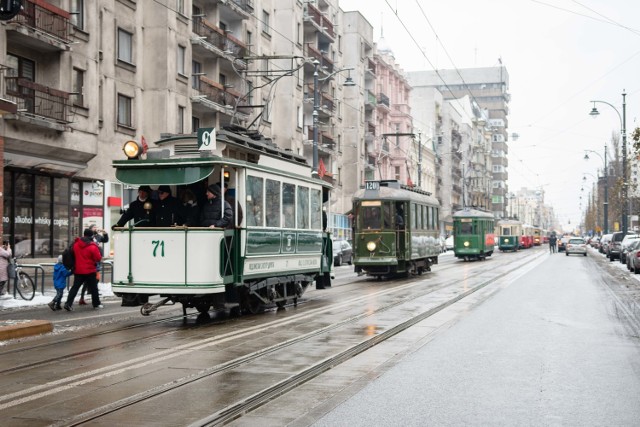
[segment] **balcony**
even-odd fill
[[[318,150],[322,151],[329,154],[333,154],[335,150],[335,141],[333,136],[329,133],[321,130],[318,134]],[[309,126],[307,133],[308,138],[307,140],[312,146],[313,140],[313,126]]]
[[[221,19],[225,22],[233,22],[233,21],[249,19],[254,10],[253,4],[253,0],[218,0]]]
[[[70,94],[60,90],[48,87],[20,77],[5,77],[6,91],[6,98],[16,104],[17,110],[17,119],[30,122],[34,124],[64,130],[64,125],[68,124],[71,111]]]
[[[67,51],[71,49],[70,33],[72,28],[69,13],[42,0],[22,0],[23,8],[16,17],[7,22],[7,39],[13,44],[25,46],[40,51]]]
[[[236,107],[247,107],[246,100],[238,93],[228,88],[221,84],[207,78],[203,76],[199,76],[199,81],[198,88],[199,94],[192,97],[192,102],[201,104],[208,109],[214,110],[225,114],[232,115]],[[246,114],[238,113],[240,118],[245,118]]]
[[[376,107],[377,103],[377,100],[375,94],[370,91],[367,90],[365,101],[365,107],[367,110],[371,110]]]
[[[388,110],[390,109],[390,101],[388,96],[383,93],[379,93],[378,95],[377,102],[378,107],[381,107]]]
[[[333,23],[316,7],[311,3],[306,2],[306,9],[304,17],[304,21],[312,24],[317,29],[319,34],[326,37],[330,39],[329,42],[335,41],[335,35]]]
[[[334,65],[333,61],[319,50],[313,46],[309,43],[306,43],[305,56],[311,58],[316,59],[319,63],[318,69],[322,72],[323,71],[328,74],[332,73],[334,69]]]
[[[201,18],[196,18],[193,22],[193,32],[198,36],[191,39],[194,50],[199,46],[204,54],[213,53],[220,57],[224,57],[231,60],[235,60],[235,64],[245,67],[247,62],[235,59],[246,56],[247,50],[246,45],[231,35],[216,26]]]

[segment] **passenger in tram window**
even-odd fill
[[[200,225],[204,227],[217,228],[226,228],[232,220],[233,216],[232,208],[227,201],[220,201],[222,194],[220,187],[217,185],[209,185],[206,192],[207,200],[200,214]]]
[[[199,225],[199,213],[200,215],[197,199],[193,191],[189,189],[185,189],[181,196],[182,206],[182,217],[184,221],[184,225],[190,227],[194,227]]]
[[[404,229],[404,215],[402,205],[401,203],[397,203],[396,206],[396,217],[395,215],[396,221],[396,228],[399,229]]]
[[[232,209],[233,217],[229,224],[226,228],[234,228],[236,222],[235,218],[237,217],[237,222],[238,226],[241,226],[243,219],[243,211],[240,203],[236,201],[235,194],[235,189],[229,189],[229,183],[225,181],[223,187],[219,181],[217,185],[222,189],[225,200],[228,202]]]
[[[167,185],[162,185],[158,187],[158,196],[159,198],[155,203],[154,211],[155,215],[155,226],[160,227],[168,227],[176,225],[184,225],[184,220],[182,216],[182,211],[179,200],[172,195],[171,188]]]
[[[153,191],[150,186],[144,185],[139,187],[138,192],[138,197],[129,204],[129,208],[125,211],[117,222],[117,223],[112,226],[112,229],[116,227],[122,227],[132,219],[134,226],[141,227],[147,227],[154,226],[154,215],[152,215],[153,207],[153,203],[150,197]]]

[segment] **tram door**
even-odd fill
[[[405,214],[406,210],[402,202],[396,202],[394,207],[395,211],[396,244],[397,245],[398,259],[405,259],[406,249],[406,231],[407,219]]]

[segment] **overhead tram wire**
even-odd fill
[[[433,63],[420,47],[417,40],[409,30],[404,22],[398,14],[398,11],[393,9],[389,3],[389,0],[384,0],[387,5],[398,21],[402,26],[407,34],[411,39],[418,49],[422,55],[427,61],[433,70],[438,76],[451,95],[453,95],[453,91],[449,85],[444,79],[436,67]],[[466,83],[463,79],[462,81],[470,96],[477,105],[481,105],[475,97],[474,97]],[[466,114],[466,111],[460,103],[460,101],[458,98],[454,98],[455,101]],[[430,22],[427,20],[432,31],[434,31],[435,36],[438,37],[438,35],[433,29]],[[454,66],[454,67],[459,76],[461,72]],[[473,117],[466,116],[470,121]],[[440,43],[443,48],[445,47]]]

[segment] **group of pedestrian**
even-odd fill
[[[73,304],[76,296],[81,287],[85,286],[91,296],[92,305],[94,309],[101,309],[105,307],[101,304],[98,288],[98,271],[99,265],[102,259],[102,252],[97,242],[98,238],[102,242],[108,241],[108,234],[102,230],[97,230],[94,226],[84,230],[82,237],[76,237],[71,249],[75,260],[74,264],[73,271],[67,269],[63,262],[63,257],[60,255],[54,268],[54,287],[56,291],[56,296],[48,305],[52,310],[56,311],[63,308],[67,311],[73,311]],[[66,301],[62,307],[62,301],[64,290],[66,286],[67,279],[72,273],[74,277],[73,283],[69,291]]]

